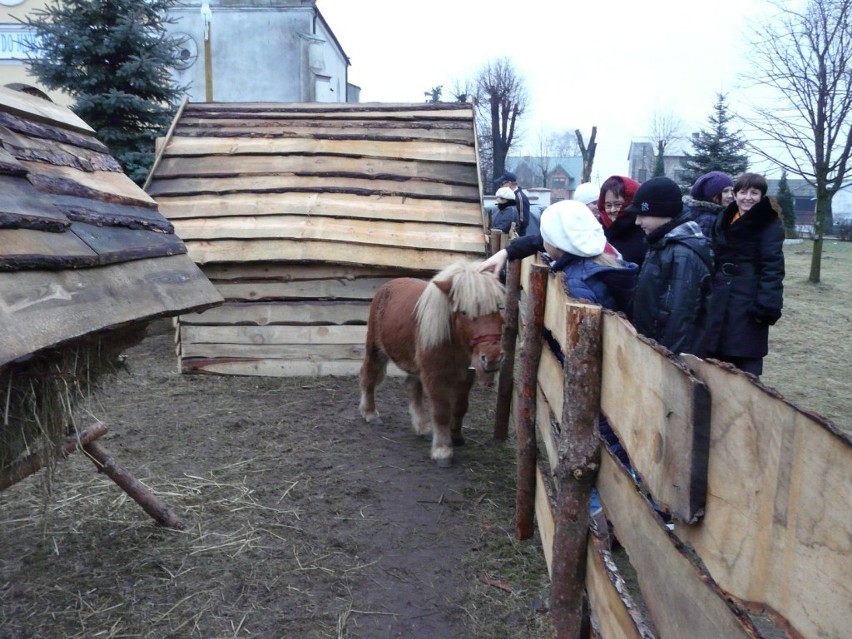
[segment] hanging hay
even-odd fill
[[[82,430],[87,424],[77,424],[76,411],[80,399],[84,397],[107,375],[115,372],[120,365],[119,353],[142,340],[145,334],[146,324],[137,324],[117,330],[90,335],[57,348],[37,352],[24,361],[19,361],[0,368],[0,391],[2,399],[2,415],[0,419],[0,471],[7,468],[23,457],[33,454],[41,455],[46,470],[45,477],[48,491],[53,469],[60,456],[60,448],[68,435]]]

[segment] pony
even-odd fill
[[[388,360],[407,374],[404,382],[414,433],[425,436],[432,431],[431,458],[441,467],[450,467],[454,445],[463,445],[462,422],[469,405],[469,393],[475,379],[483,386],[490,386],[503,361],[502,339],[504,287],[492,273],[479,273],[473,263],[457,262],[443,269],[429,281],[412,278],[399,278],[388,281],[377,290],[370,307],[364,357],[359,376],[361,396],[359,411],[368,424],[379,425],[383,423],[375,405],[375,390],[385,377]],[[424,395],[428,404],[428,413],[424,402]]]

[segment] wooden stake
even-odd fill
[[[5,469],[0,477],[0,491],[1,491],[33,474],[43,467],[44,461],[40,453],[34,453],[24,458]],[[59,455],[63,459],[78,449],[104,435],[108,430],[108,425],[101,423],[97,423],[79,433],[68,437],[60,448]]]
[[[504,325],[501,345],[504,356],[498,380],[497,399],[495,414],[494,437],[497,441],[505,441],[508,436],[508,425],[510,417],[516,344],[518,333],[518,309],[520,290],[521,263],[518,259],[508,263],[506,278],[506,295],[504,315]]]
[[[535,427],[536,411],[537,377],[542,346],[542,333],[546,295],[548,267],[542,264],[533,264],[531,268],[527,293],[527,304],[526,325],[521,346],[519,372],[517,388],[517,410],[516,433],[517,464],[516,523],[516,538],[521,541],[533,537],[535,520],[536,454],[536,432]]]
[[[550,603],[550,636],[554,639],[574,639],[579,636],[583,619],[582,605],[585,581],[590,494],[600,463],[600,453],[597,434],[597,425],[600,409],[602,354],[602,318],[600,306],[570,303],[566,307],[566,350],[564,364],[564,397],[558,453],[559,463],[556,470],[557,498],[553,547],[552,580]]]
[[[492,255],[501,249],[502,245],[502,239],[503,233],[498,229],[491,229],[490,234],[489,255]]]
[[[180,530],[184,529],[184,523],[145,486],[129,473],[118,465],[108,451],[95,442],[91,442],[82,447],[86,453],[90,456],[100,472],[104,473],[117,484],[130,496],[153,518],[161,525]]]

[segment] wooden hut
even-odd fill
[[[223,300],[186,253],[186,248],[150,197],[127,177],[91,128],[68,109],[33,95],[0,87],[0,386],[4,400],[0,435],[0,488],[24,475],[23,469],[61,446],[70,429],[74,439],[81,435],[73,426],[75,401],[83,387],[111,368],[121,350],[144,337],[146,326],[153,319],[218,305]],[[29,455],[29,461],[20,467],[21,455]]]
[[[279,376],[354,374],[361,363],[369,303],[376,289],[388,279],[401,276],[429,277],[453,261],[482,259],[485,245],[473,112],[466,104],[364,104],[188,103],[179,112],[168,138],[163,141],[146,189],[185,242],[192,257],[226,300],[226,304],[206,312],[180,315],[178,322],[179,359],[182,371]]]

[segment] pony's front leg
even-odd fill
[[[361,396],[359,406],[360,415],[370,424],[379,425],[383,423],[376,409],[375,402],[375,390],[385,377],[388,360],[387,356],[379,350],[368,346],[365,353],[365,357],[360,370],[359,377]]]
[[[472,369],[467,369],[465,378],[459,383],[452,412],[451,431],[452,445],[457,446],[464,445],[465,441],[462,432],[463,421],[469,407],[469,397],[470,391],[475,380],[476,370]]]
[[[452,440],[450,433],[450,428],[453,411],[453,403],[451,396],[447,394],[447,389],[442,389],[438,392],[430,391],[429,395],[432,418],[433,433],[431,457],[439,467],[451,467],[453,453]]]
[[[432,429],[428,412],[424,404],[424,399],[423,386],[421,381],[419,375],[410,374],[406,378],[404,383],[409,403],[409,413],[411,418],[414,431],[417,435],[427,435]]]

